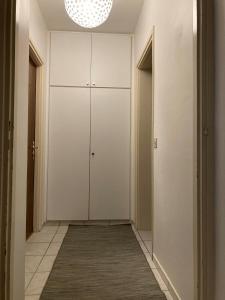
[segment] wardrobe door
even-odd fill
[[[78,88],[50,87],[49,127],[49,144],[48,167],[48,220],[88,220],[89,189],[89,158],[90,136],[90,89]]]
[[[63,86],[88,86],[90,83],[90,76],[91,54],[91,34],[87,33],[61,32],[51,32],[50,63],[50,85]]]
[[[104,87],[130,88],[131,84],[131,36],[123,34],[99,34],[95,33],[97,34],[92,34],[92,61],[91,80],[92,86]]]
[[[90,216],[91,220],[106,219],[128,220],[130,218],[129,211],[129,189],[130,167],[130,90],[124,89],[106,89],[91,89],[91,150],[90,179]]]

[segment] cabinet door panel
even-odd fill
[[[58,86],[87,86],[87,84],[90,84],[90,75],[91,53],[91,34],[85,33],[63,32],[52,32],[51,35],[50,76],[50,84]]]
[[[130,90],[122,89],[91,89],[91,152],[95,154],[91,158],[90,195],[90,217],[92,220],[105,219],[130,219],[129,210],[130,203],[129,199],[130,157]]]
[[[89,158],[90,136],[90,89],[78,88],[52,87],[50,90],[49,135],[48,175],[48,220],[88,220],[89,189]]]
[[[131,82],[131,38],[129,35],[115,34],[92,34],[92,59],[91,80],[92,84],[98,87],[111,87],[126,88],[130,88]]]

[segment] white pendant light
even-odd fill
[[[93,28],[98,26],[102,24],[106,21],[109,16],[110,12],[112,8],[113,0],[64,0],[65,6],[65,8],[70,18],[76,23],[82,27],[89,28]]]

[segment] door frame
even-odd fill
[[[214,103],[215,99],[214,88],[214,0],[194,0],[194,11],[197,11],[196,30],[197,36],[194,40],[195,48],[197,48],[196,59],[196,64],[197,68],[196,77],[197,85],[196,89],[197,105],[196,121],[195,128],[197,127],[197,151],[196,155],[197,161],[197,202],[195,207],[196,223],[194,228],[197,233],[197,254],[195,259],[197,262],[197,294],[196,299],[203,300],[210,300],[214,299],[215,291],[215,214],[214,187]]]
[[[137,228],[139,225],[139,219],[138,196],[139,184],[138,171],[137,173],[138,167],[138,157],[139,153],[138,149],[139,141],[138,143],[139,133],[139,103],[141,90],[140,83],[140,74],[143,70],[143,64],[147,56],[150,54],[152,59],[152,95],[151,99],[152,105],[152,111],[151,120],[152,118],[151,127],[151,134],[152,132],[151,141],[151,146],[152,144],[151,151],[151,198],[152,202],[151,206],[152,206],[151,216],[152,238],[152,257],[153,253],[154,227],[154,150],[155,152],[154,145],[154,139],[155,141],[154,132],[154,35],[155,29],[153,26],[153,30],[150,35],[140,59],[136,67],[137,92],[136,97],[136,121],[135,128],[136,134],[135,132],[136,140],[136,154],[135,161],[136,177],[135,184],[136,186],[135,191],[136,207],[135,211],[136,211],[135,221]]]
[[[29,55],[36,66],[36,109],[35,132],[35,146],[39,148],[36,151],[35,161],[34,182],[34,213],[33,217],[34,222],[33,226],[35,232],[40,230],[45,220],[44,189],[44,139],[45,135],[44,130],[45,130],[44,103],[44,64],[42,59],[34,45],[30,40],[29,47]]]
[[[13,116],[14,108],[14,83],[15,61],[15,42],[16,0],[4,0],[0,2],[0,41],[2,46],[0,49],[0,106],[0,287],[1,285],[0,294],[0,299],[9,299],[10,260],[11,236],[11,230],[12,194],[12,174],[13,152],[13,126],[14,114]]]

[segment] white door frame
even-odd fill
[[[151,216],[148,217],[151,218],[152,236],[152,254],[153,252],[154,229],[154,172],[154,150],[155,152],[154,145],[154,31],[155,31],[153,26],[153,30],[150,36],[146,45],[139,61],[136,68],[137,91],[136,98],[136,129],[135,127],[136,135],[136,157],[135,161],[136,161],[135,165],[136,173],[136,182],[135,180],[136,190],[135,196],[136,202],[136,210],[135,222],[137,227],[139,223],[139,219],[138,196],[138,171],[137,173],[138,167],[138,138],[139,132],[138,123],[139,123],[138,114],[139,108],[138,110],[138,105],[140,97],[140,73],[143,66],[144,61],[149,54],[151,52],[152,62],[152,100],[151,98],[152,104],[152,115],[151,117],[152,121],[151,130],[152,134],[151,161],[151,191],[152,209]]]
[[[35,146],[39,148],[36,149],[35,160],[34,187],[34,233],[40,230],[44,222],[45,209],[44,198],[45,191],[44,190],[44,164],[45,162],[44,157],[45,157],[44,153],[45,149],[44,144],[45,131],[44,104],[44,64],[42,59],[34,45],[30,40],[29,47],[29,54],[36,66],[36,109]]]

